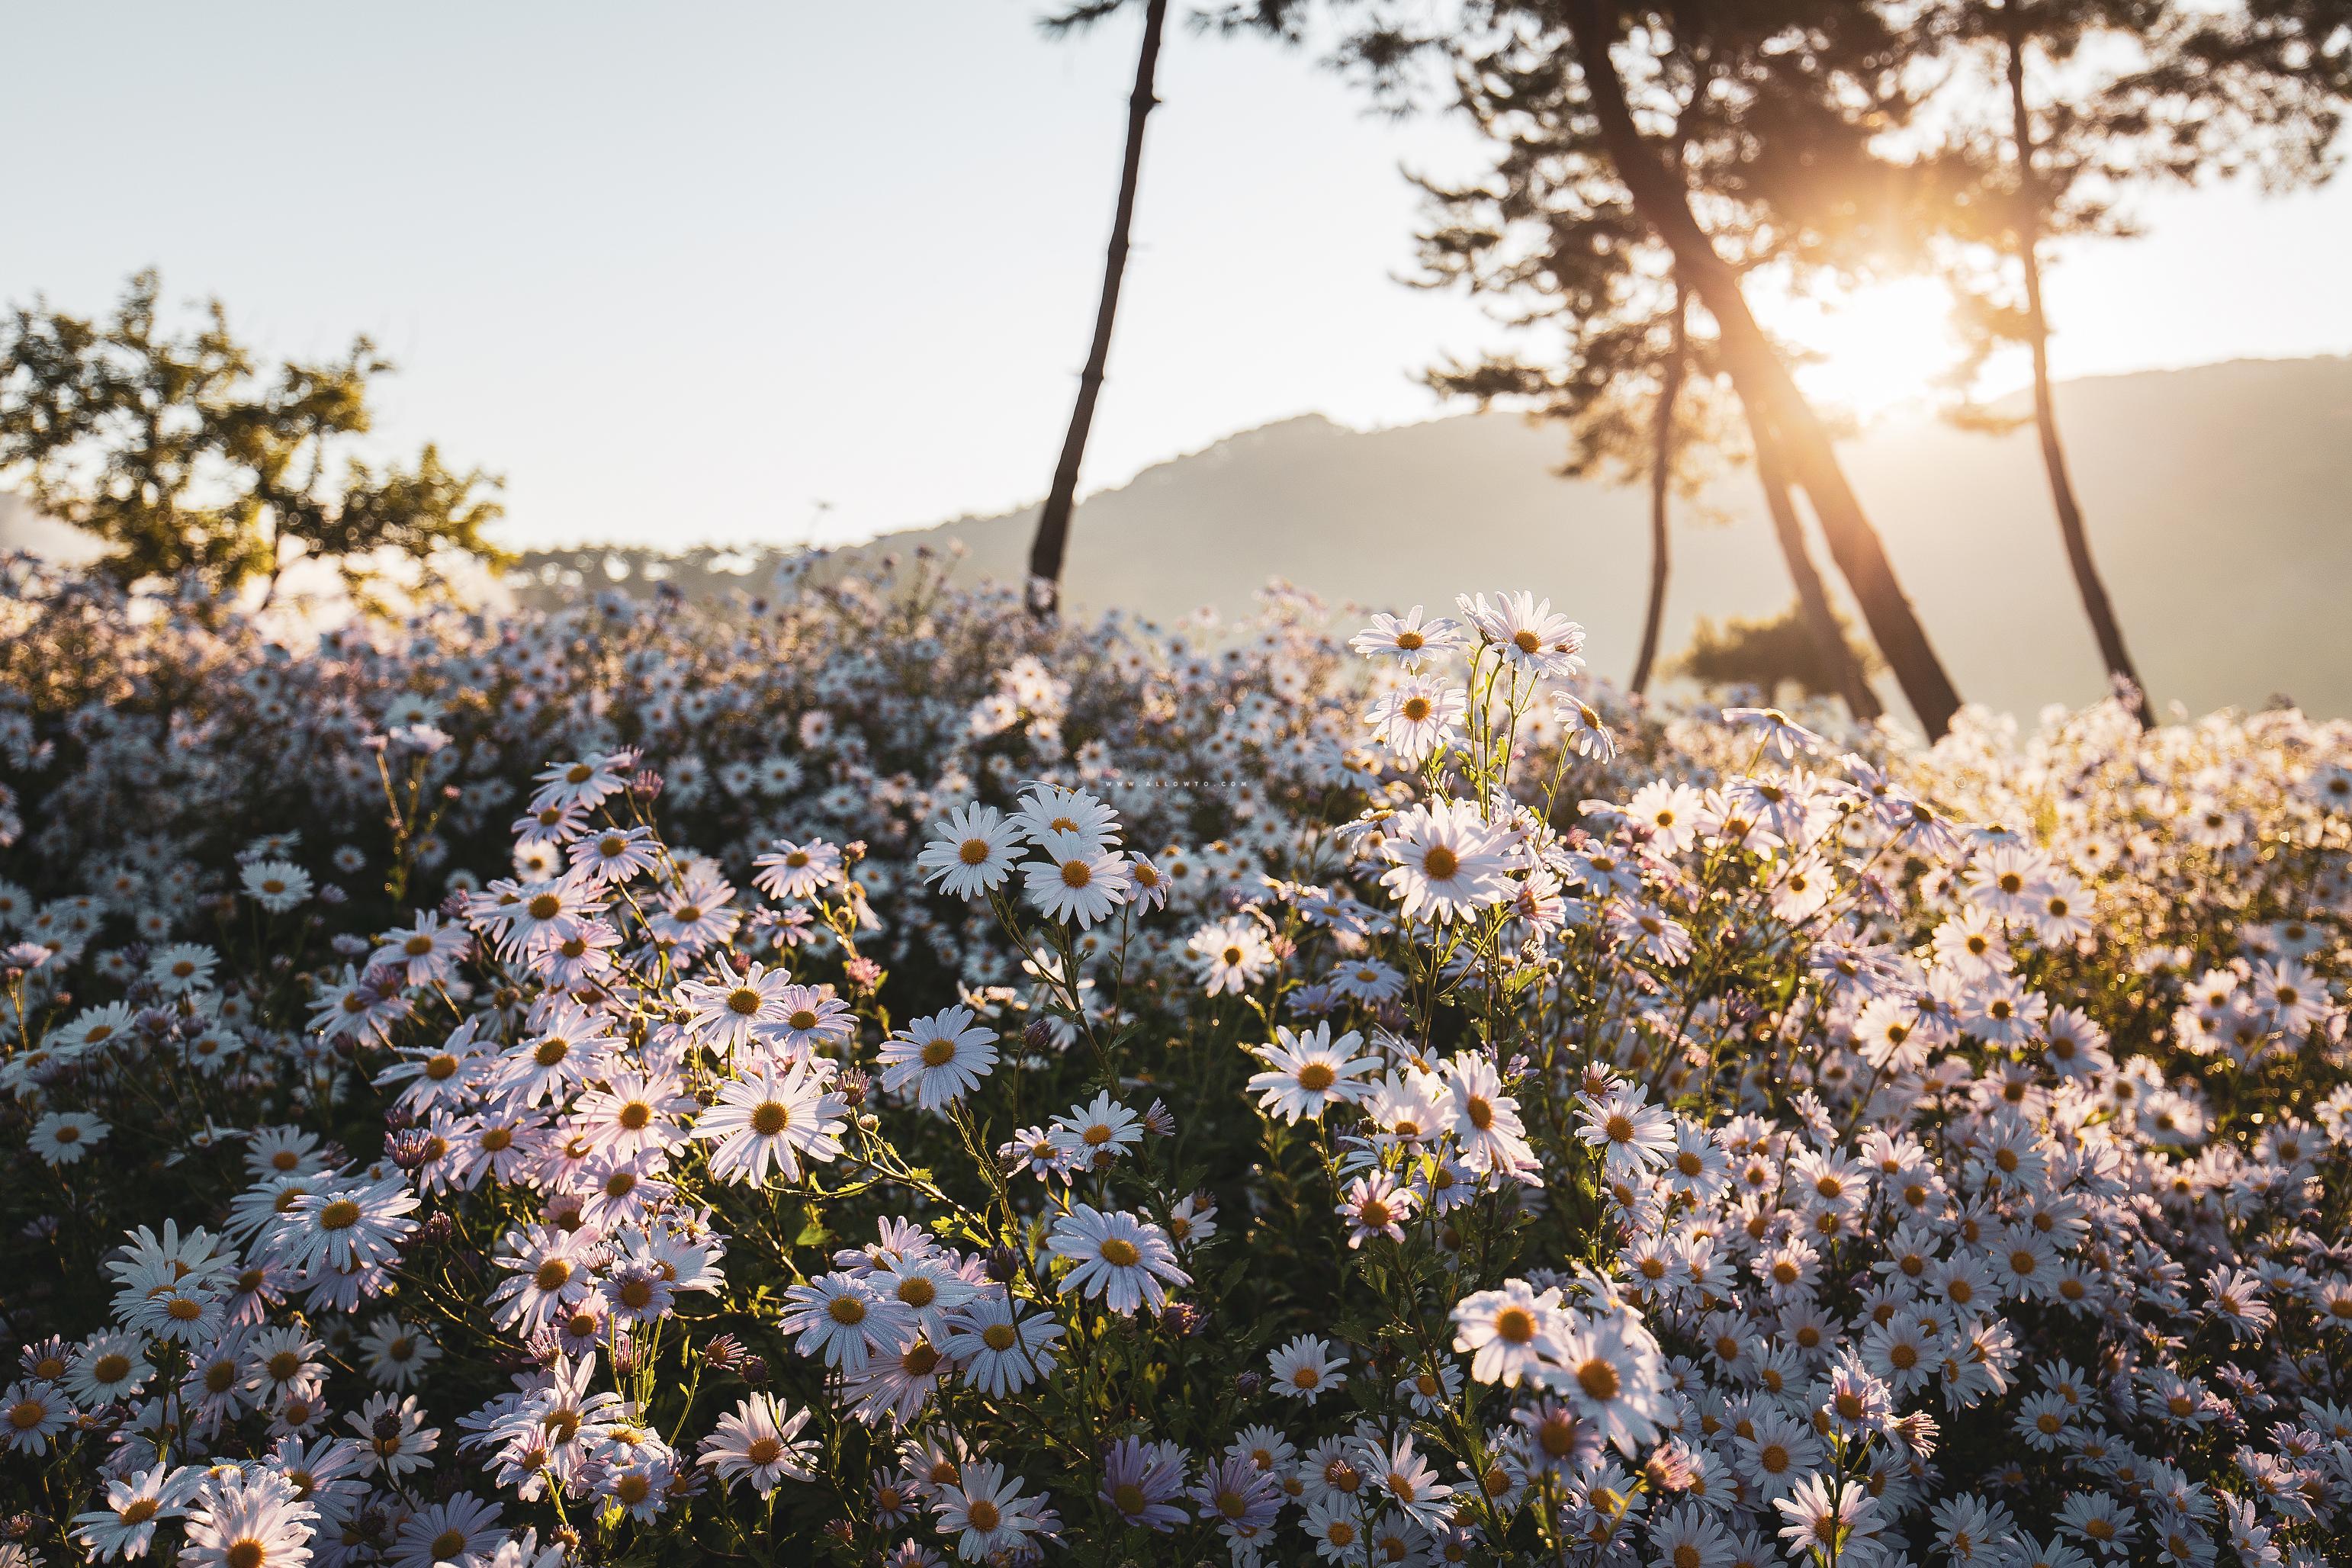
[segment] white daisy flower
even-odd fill
[[[184,1529],[186,1542],[178,1560],[183,1568],[297,1568],[310,1560],[309,1545],[318,1516],[315,1508],[299,1497],[289,1481],[268,1469],[233,1470],[206,1479],[187,1515]]]
[[[242,870],[242,886],[268,912],[280,913],[292,909],[311,898],[314,886],[308,873],[299,868],[283,860],[263,859],[247,864]]]
[[[1270,1384],[1276,1392],[1312,1405],[1323,1394],[1346,1384],[1347,1357],[1335,1355],[1328,1342],[1315,1335],[1299,1335],[1269,1353]]]
[[[98,1561],[133,1560],[148,1554],[157,1525],[184,1517],[185,1503],[205,1474],[200,1468],[161,1464],[108,1482],[104,1507],[77,1515],[73,1521],[75,1536]]]
[[[1124,857],[1117,850],[1100,847],[1076,833],[1052,832],[1036,840],[1045,858],[1023,868],[1026,898],[1050,921],[1073,921],[1084,929],[1106,919],[1128,899],[1130,884]]]
[[[912,1020],[903,1031],[884,1040],[878,1051],[881,1087],[892,1093],[906,1093],[911,1086],[917,1104],[926,1111],[939,1111],[976,1089],[982,1079],[992,1072],[998,1059],[995,1030],[978,1026],[974,1012],[961,1005],[953,1005],[931,1016]]]
[[[75,1417],[74,1405],[63,1389],[54,1383],[37,1379],[15,1382],[0,1394],[0,1436],[13,1451],[37,1455],[47,1453],[49,1440],[71,1424]]]
[[[1549,599],[1538,602],[1531,592],[1500,593],[1491,605],[1485,595],[1458,596],[1457,603],[1466,620],[1487,644],[1496,648],[1507,663],[1525,673],[1540,678],[1563,679],[1577,675],[1584,666],[1580,655],[1585,641],[1585,628],[1564,616],[1552,613]]]
[[[37,1119],[27,1136],[28,1147],[51,1167],[60,1167],[79,1163],[90,1147],[104,1141],[111,1131],[109,1124],[86,1112],[49,1112]]]
[[[1373,615],[1370,626],[1349,639],[1349,648],[1369,658],[1392,663],[1409,672],[1417,670],[1431,655],[1457,651],[1464,644],[1463,627],[1450,618],[1423,619],[1423,606],[1416,604],[1403,617],[1382,612]]]
[[[1380,882],[1401,900],[1400,914],[1408,921],[1425,911],[1433,922],[1444,925],[1510,896],[1511,885],[1507,873],[1513,866],[1501,837],[1482,821],[1474,804],[1446,799],[1403,813],[1387,824],[1382,853],[1392,863]]]
[[[1050,1377],[1056,1364],[1055,1348],[1065,1333],[1061,1323],[1050,1314],[1026,1313],[1002,1290],[967,1300],[950,1319],[941,1347],[971,1385],[993,1396],[1003,1398],[1035,1382]]]
[[[1127,1316],[1147,1301],[1156,1310],[1166,1302],[1166,1286],[1189,1284],[1192,1278],[1175,1264],[1173,1248],[1162,1228],[1127,1212],[1104,1213],[1082,1203],[1057,1220],[1047,1242],[1051,1253],[1076,1265],[1061,1282],[1060,1293],[1102,1297],[1108,1310]]]
[[[1547,1360],[1558,1361],[1568,1349],[1570,1327],[1557,1287],[1537,1293],[1525,1280],[1512,1279],[1496,1289],[1475,1293],[1457,1302],[1450,1316],[1456,1328],[1453,1349],[1474,1355],[1471,1375],[1475,1381],[1512,1386],[1539,1373]]]
[[[782,1479],[814,1480],[816,1444],[798,1436],[812,1416],[807,1409],[790,1412],[774,1394],[761,1391],[740,1403],[735,1410],[720,1416],[714,1430],[698,1446],[698,1463],[712,1469],[728,1486],[745,1481],[761,1498],[770,1497]]]
[[[722,1085],[719,1100],[696,1122],[691,1137],[718,1144],[709,1156],[709,1173],[721,1182],[764,1184],[772,1170],[788,1183],[800,1181],[805,1163],[830,1163],[839,1156],[848,1112],[847,1101],[829,1090],[815,1067],[806,1061],[782,1071],[763,1063],[751,1074]]]
[[[1373,1088],[1363,1077],[1381,1065],[1378,1055],[1354,1055],[1363,1039],[1352,1029],[1333,1039],[1328,1023],[1319,1022],[1310,1030],[1297,1034],[1277,1025],[1276,1041],[1252,1047],[1269,1070],[1252,1075],[1246,1086],[1266,1115],[1295,1124],[1303,1118],[1318,1118],[1333,1104],[1352,1104],[1363,1099]]]
[[[995,807],[977,804],[959,806],[932,828],[935,837],[916,858],[916,868],[928,879],[940,881],[942,891],[950,896],[967,900],[979,897],[1004,883],[1019,857],[1023,835],[1020,825],[1006,820]]]

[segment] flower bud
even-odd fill
[[[1161,1324],[1181,1338],[1190,1338],[1199,1333],[1208,1321],[1208,1313],[1195,1303],[1177,1300],[1162,1310],[1160,1319]]]

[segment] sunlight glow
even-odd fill
[[[1951,327],[1949,295],[1932,279],[1910,279],[1866,286],[1830,300],[1789,301],[1766,316],[1766,324],[1787,340],[1822,357],[1797,371],[1798,381],[1810,395],[1867,422],[1929,399],[1937,377],[1955,366],[1963,350]]]

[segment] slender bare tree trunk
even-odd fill
[[[1032,614],[1044,620],[1056,614],[1069,526],[1084,452],[1104,376],[1128,253],[1147,116],[1155,105],[1154,81],[1169,0],[1148,0],[1136,76],[1129,101],[1121,176],[1092,343],[1081,377],[1077,398],[1034,541],[1030,558],[1027,600]]]
[[[1759,478],[1775,533],[1796,593],[1801,619],[1817,654],[1855,720],[1867,722],[1882,717],[1884,710],[1846,639],[1829,602],[1825,586],[1812,560],[1773,433],[1750,422]]]
[[[1931,739],[1945,733],[1960,703],[1958,697],[1836,458],[1830,437],[1749,310],[1736,270],[1722,258],[1692,212],[1683,182],[1654,154],[1634,121],[1611,53],[1618,26],[1613,0],[1566,0],[1563,6],[1598,122],[1636,209],[1674,253],[1677,272],[1717,321],[1724,364],[1743,404],[1776,431],[1791,478],[1810,497],[1832,556],[1907,700]]]
[[[2023,62],[2024,29],[2013,0],[2003,7],[2007,32],[2007,73],[2019,182],[2016,244],[2023,275],[2035,425],[2058,523],[2073,575],[2111,681],[2128,688],[2128,701],[2144,728],[2154,724],[2150,703],[2128,651],[2108,595],[2091,552],[2084,522],[2072,482],[2057,426],[2047,355],[2048,332],[2038,255],[2041,202],[2033,135],[2026,101]]]
[[[1642,641],[1629,690],[1637,695],[1646,692],[1655,661],[1670,573],[1669,497],[1676,454],[1675,437],[1677,404],[1686,374],[1686,297],[1677,285],[1675,300],[1670,356],[1663,370],[1654,424],[1650,483],[1651,569]]]

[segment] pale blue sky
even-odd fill
[[[1095,304],[1137,23],[1055,45],[1034,34],[1035,0],[908,0],[896,5],[497,3],[87,4],[0,8],[0,55],[11,61],[0,139],[11,151],[0,230],[0,299],[102,310],[130,270],[157,263],[173,296],[221,295],[240,331],[270,353],[326,353],[364,330],[403,363],[383,395],[386,442],[439,439],[449,457],[508,473],[510,543],[593,539],[777,541],[811,531],[845,538],[1034,500],[1049,478]],[[1396,166],[1452,167],[1465,148],[1449,124],[1381,121],[1306,54],[1181,32],[1168,42],[1124,310],[1086,478],[1093,489],[1236,429],[1312,409],[1357,425],[1412,421],[1436,411],[1412,372],[1493,332],[1469,301],[1403,289],[1415,201]],[[2070,256],[2052,285],[2062,374],[2352,349],[2352,297],[2332,275],[2352,230],[2352,184],[2283,202],[2230,190],[2144,203],[2150,238]]]

